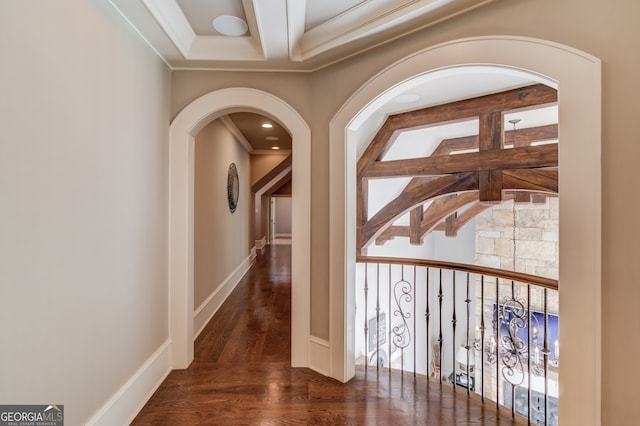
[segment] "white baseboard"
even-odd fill
[[[274,233],[274,238],[292,238],[292,234],[290,233],[285,234],[277,233],[275,235]]]
[[[253,261],[257,256],[257,250],[255,246],[251,248],[250,253],[250,260]]]
[[[313,336],[309,336],[309,368],[325,376],[330,376],[330,346],[328,341]]]
[[[242,261],[240,265],[232,272],[204,302],[194,311],[194,331],[195,329],[194,340],[195,340],[219,308],[236,286],[245,274],[250,268],[252,259],[250,255]]]
[[[134,374],[85,424],[92,425],[103,425],[108,426],[130,424],[139,412],[171,371],[171,342],[168,338],[147,360]]]
[[[255,246],[257,250],[262,250],[266,245],[266,237],[263,237],[263,238],[259,240],[255,240]]]

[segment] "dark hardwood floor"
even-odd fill
[[[453,392],[452,387],[406,373],[369,370],[358,370],[355,378],[345,385],[307,369],[290,367],[290,312],[291,294],[290,271],[291,245],[268,246],[200,335],[195,344],[195,360],[188,369],[172,371],[134,420],[133,425],[278,425],[301,424],[336,425],[518,425],[509,412],[497,410],[491,403],[483,404],[473,394],[470,398],[463,391]]]

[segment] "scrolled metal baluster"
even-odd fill
[[[394,286],[393,294],[397,309],[394,310],[394,316],[400,317],[402,323],[393,327],[392,329],[393,337],[392,339],[395,346],[401,350],[401,371],[404,372],[404,351],[411,343],[412,339],[411,330],[408,321],[412,316],[411,312],[405,310],[404,304],[409,304],[413,301],[412,290],[413,285],[404,279],[404,271],[401,275],[401,280],[395,283]]]
[[[501,337],[501,341],[503,350],[500,357],[504,365],[502,372],[503,377],[513,386],[521,385],[524,381],[523,354],[525,351],[525,341],[517,335],[518,330],[526,328],[527,322],[526,320],[528,312],[524,305],[524,301],[513,298],[504,298],[499,311],[499,323],[505,325],[506,332],[507,334]]]

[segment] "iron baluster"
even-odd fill
[[[453,376],[454,384],[454,393],[456,390],[456,373],[457,369],[456,354],[456,325],[457,321],[456,314],[456,274],[454,269],[452,272],[452,284],[453,290],[452,305],[453,309],[452,320],[452,346],[453,362],[453,366],[454,378]]]
[[[466,290],[466,297],[465,301],[467,309],[466,322],[466,347],[465,345],[466,353],[466,366],[467,388],[467,394],[469,394],[471,385],[470,372],[469,362],[470,352],[471,347],[469,339],[470,327],[470,305],[471,301],[470,296],[470,290],[469,285],[470,275],[467,271]]]
[[[369,363],[368,356],[368,322],[368,267],[368,263],[365,263],[365,269],[364,292],[364,329],[365,351],[365,372],[367,372]]]
[[[376,276],[376,335],[376,371],[379,372],[380,360],[380,299],[380,274],[379,276],[380,265],[381,264],[377,263]]]
[[[416,276],[416,267],[414,264],[413,269],[414,273],[413,280],[414,285],[413,286],[414,295],[413,298],[413,328],[415,337],[413,343],[413,374],[416,378],[416,348],[417,340],[416,319],[417,315],[416,308],[417,285]]]
[[[429,279],[430,271],[428,266],[426,269],[426,309],[425,313],[426,327],[426,363],[427,379],[428,381],[431,375],[429,370],[430,362],[430,343],[429,345],[430,339],[429,327],[430,315],[429,292]]]
[[[442,279],[442,268],[439,271],[439,292],[438,296],[439,300],[439,336],[438,340],[439,346],[439,370],[438,368],[439,381],[440,385],[442,382],[442,373],[441,369],[442,365],[443,340],[442,327],[442,306],[443,302]]]
[[[527,284],[527,313],[528,311],[527,320],[527,358],[528,380],[528,387],[527,404],[528,408],[527,411],[527,415],[528,425],[531,425],[531,413],[532,409],[531,400],[532,393],[531,392],[531,337],[532,330],[531,327],[531,311],[530,307],[531,293],[531,286]]]

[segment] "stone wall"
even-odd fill
[[[515,231],[515,271],[556,279],[558,278],[559,228],[559,199],[555,197],[547,197],[544,204],[522,203],[515,203],[515,212],[513,201],[507,201],[486,210],[476,217],[476,264],[491,267],[508,270],[514,270],[514,246],[513,242],[514,230],[514,215],[516,224]]]

